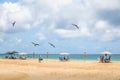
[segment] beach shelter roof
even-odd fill
[[[14,54],[19,52],[16,51],[8,51],[10,52],[6,52],[6,54]]]
[[[101,53],[103,54],[112,54],[112,53],[108,51],[104,51],[104,52]]]
[[[68,55],[70,54],[66,52],[62,52],[62,53],[59,54],[61,55]]]

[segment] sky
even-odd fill
[[[114,54],[119,54],[120,52],[120,5],[120,0],[0,0],[0,53],[4,53],[8,51],[14,51],[23,52],[34,53],[32,52],[44,54],[47,52],[51,54],[58,54],[62,52],[68,52],[72,54],[84,54],[82,53],[86,52],[89,54],[99,54],[99,53],[107,50]],[[41,45],[35,47],[31,42],[39,43]],[[53,47],[48,44],[48,41],[56,46],[56,48]],[[78,30],[75,26],[71,25],[74,24],[78,25],[79,29]],[[15,25],[13,28],[12,24],[15,20],[16,21]]]

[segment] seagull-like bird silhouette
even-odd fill
[[[71,24],[74,26],[78,29],[79,29],[79,26],[75,24]]]
[[[56,48],[57,47],[53,44],[49,42],[48,42],[52,47]]]
[[[41,46],[37,43],[32,42],[33,45],[36,46]]]
[[[12,24],[13,28],[14,27],[16,22],[15,20]]]

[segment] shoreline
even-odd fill
[[[80,60],[76,59],[71,59],[68,61],[86,61],[84,60],[78,59]],[[25,60],[38,60],[38,58],[28,58]],[[43,57],[43,61],[46,60],[50,60],[61,61],[58,59],[44,59]],[[99,60],[85,60],[88,61],[99,62]],[[111,60],[111,62],[120,62],[120,60]],[[7,59],[9,60],[23,60],[21,59]],[[1,59],[5,59],[7,58],[0,58],[1,61]]]

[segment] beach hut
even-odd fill
[[[19,54],[19,59],[26,59],[27,57],[27,53],[26,52],[22,52],[20,53]]]
[[[60,53],[59,60],[62,61],[67,61],[71,58],[69,58],[69,53],[65,52],[61,52],[63,53]]]

